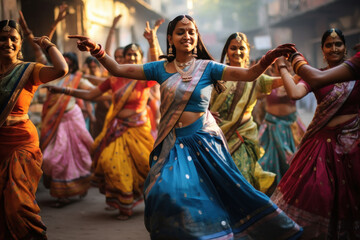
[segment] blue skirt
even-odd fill
[[[219,131],[209,131],[204,128],[207,119],[204,115],[192,124],[183,128],[175,129],[176,137],[175,145],[171,149],[154,183],[150,183],[149,176],[145,184],[145,191],[148,187],[152,188],[145,197],[145,225],[150,234],[152,239],[274,239],[295,239],[301,235],[302,229],[282,212],[266,195],[254,189],[245,179],[235,165]],[[162,147],[159,145],[152,153],[150,159],[154,156],[159,156]],[[152,160],[151,167],[156,163]]]

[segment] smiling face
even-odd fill
[[[18,54],[21,49],[22,41],[21,37],[17,30],[13,28],[11,28],[11,30],[6,32],[4,31],[0,31],[0,58],[11,59],[12,61],[16,61],[17,59]]]
[[[139,50],[128,49],[125,55],[125,60],[123,61],[127,64],[141,64],[142,62],[142,56]]]
[[[230,66],[245,66],[245,64],[249,57],[249,49],[247,45],[243,40],[239,41],[235,40],[237,39],[232,39],[227,50],[227,55],[228,57],[230,62]]]
[[[169,43],[175,47],[176,49],[176,53],[180,53],[181,52],[186,53],[190,53],[197,45],[198,36],[196,28],[193,22],[189,20],[189,21],[178,21],[171,36],[169,34],[168,39]]]
[[[124,62],[123,49],[119,48],[115,51],[114,55],[115,61],[119,64],[123,64]]]
[[[334,37],[328,36],[325,41],[322,48],[323,53],[326,60],[330,66],[335,66],[342,62],[344,60],[346,49],[345,45],[339,36]]]

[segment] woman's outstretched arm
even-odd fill
[[[101,45],[97,44],[88,38],[80,35],[70,35],[67,37],[78,39],[77,44],[80,51],[90,51],[91,54],[98,59],[101,64],[114,76],[140,80],[147,80],[144,73],[142,64],[119,64],[112,58],[107,55]]]
[[[356,72],[359,73],[360,71],[360,51],[357,54],[347,61],[335,67],[322,71],[312,67],[308,64],[305,58],[299,53],[295,53],[291,59],[292,65],[297,75],[298,75],[311,86],[312,89],[316,89],[330,84],[335,84],[333,83],[348,81],[356,79]]]
[[[287,56],[296,51],[293,44],[283,44],[274,49],[267,52],[261,59],[258,63],[249,68],[233,67],[230,66],[226,67],[223,78],[223,80],[230,81],[253,81],[259,77],[278,57],[283,56]]]

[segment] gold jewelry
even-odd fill
[[[8,32],[12,29],[11,28],[9,25],[9,21],[11,20],[7,20],[7,23],[2,29],[3,32]]]
[[[306,61],[302,61],[298,64],[297,64],[295,69],[294,70],[295,73],[298,74],[298,69],[299,71],[300,67],[308,63]]]
[[[192,76],[191,76],[195,68],[195,58],[192,58],[189,68],[187,71],[185,71],[182,69],[178,67],[178,63],[175,58],[174,60],[175,66],[175,67],[177,71],[181,76],[183,81],[186,82],[186,81],[190,81],[192,80]]]
[[[240,43],[242,39],[239,32],[236,32],[236,36],[237,34],[236,38],[235,38],[238,43]]]
[[[185,67],[191,65],[192,61],[193,61],[193,57],[190,61],[183,63],[177,62],[176,60],[175,64],[180,67]]]
[[[338,36],[334,28],[331,29],[332,31],[330,35],[332,38],[336,38]]]
[[[134,44],[131,45],[131,50],[133,51],[137,51],[138,49],[138,47]]]
[[[181,23],[185,24],[185,25],[189,23],[190,21],[184,14],[183,20],[182,18]]]
[[[169,57],[174,57],[172,45],[170,44],[169,43],[168,56]]]

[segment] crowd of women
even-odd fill
[[[109,48],[112,30],[121,16],[115,18],[105,48],[85,36],[71,35],[80,51],[88,51],[92,56],[85,61],[89,69],[86,73],[80,71],[76,53],[61,53],[51,41],[51,36],[34,37],[21,14],[20,25],[12,20],[0,20],[0,160],[0,239],[47,239],[45,226],[41,219],[35,197],[35,193],[43,171],[43,182],[56,200],[53,207],[64,207],[74,196],[85,197],[90,185],[96,186],[105,197],[108,210],[119,211],[118,220],[131,218],[133,207],[145,200],[145,225],[152,239],[358,239],[360,235],[360,179],[357,173],[360,168],[359,138],[360,130],[359,107],[360,98],[358,78],[360,71],[360,53],[346,61],[345,37],[339,29],[330,29],[324,33],[320,44],[328,66],[320,70],[312,68],[293,44],[283,44],[267,52],[257,63],[249,64],[250,45],[245,34],[238,32],[231,34],[224,45],[220,63],[215,61],[203,42],[194,19],[187,15],[178,15],[167,26],[166,55],[162,53],[156,35],[160,20],[151,29],[148,23],[143,34],[149,43],[148,63],[143,64],[143,51],[136,42],[116,49],[112,58]],[[315,116],[306,131],[297,114],[294,100],[302,98],[313,90],[319,104]],[[43,108],[40,138],[28,115],[29,106],[36,90],[42,84],[49,90]],[[36,53],[38,63],[21,61],[21,48],[24,38],[23,31],[30,40]],[[257,99],[266,95],[265,117],[259,129],[252,116]],[[86,109],[90,120],[95,111],[101,127],[96,129],[94,119],[87,130],[83,113]],[[66,16],[63,4],[57,22]],[[99,62],[108,72],[101,75]]]

